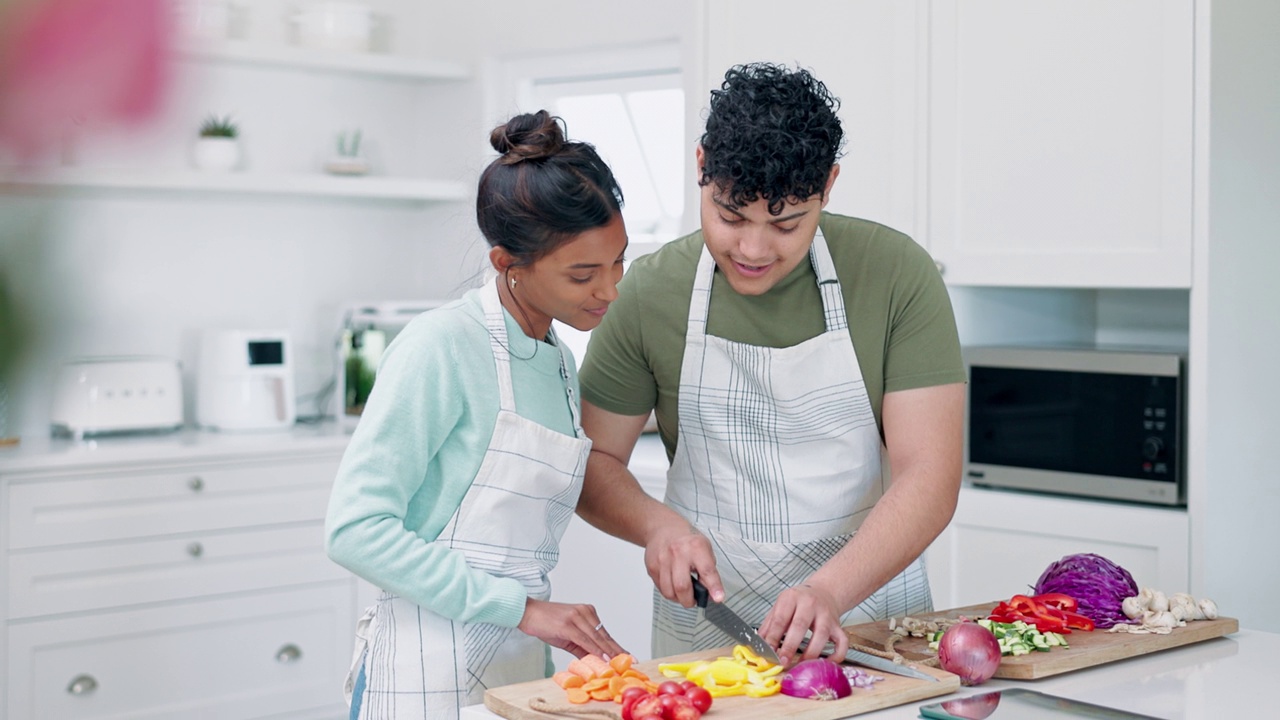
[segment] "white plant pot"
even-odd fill
[[[369,164],[363,159],[358,157],[338,156],[330,159],[324,163],[324,170],[330,174],[341,175],[358,176],[367,174],[370,169]]]
[[[194,143],[192,157],[195,167],[202,170],[226,172],[234,170],[240,165],[241,153],[238,139],[222,137],[201,137]]]

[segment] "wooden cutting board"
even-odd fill
[[[960,688],[958,676],[932,667],[919,667],[922,671],[939,679],[938,683],[868,670],[874,675],[885,678],[870,689],[854,689],[850,696],[834,701],[819,701],[788,697],[780,694],[762,698],[739,696],[716,698],[706,717],[739,720],[763,720],[780,718],[790,720],[835,720],[951,693]],[[575,717],[571,715],[549,714],[532,710],[529,706],[529,699],[541,697],[557,705],[566,705],[565,692],[548,679],[490,689],[485,693],[484,704],[491,711],[510,720],[525,720]],[[658,671],[659,663],[704,660],[731,655],[732,649],[728,647],[680,655],[637,664],[637,668],[656,682],[664,679]],[[620,706],[612,702],[594,701],[577,707],[611,712],[613,717],[620,718]]]
[[[1192,621],[1166,635],[1115,633],[1098,630],[1087,632],[1075,631],[1065,636],[1070,647],[1003,658],[995,674],[997,678],[1024,680],[1038,679],[1224,636],[1239,631],[1237,619],[1220,617],[1214,620]],[[848,627],[852,643],[883,650],[890,634],[887,620]],[[937,655],[928,648],[928,641],[924,638],[909,637],[898,640],[893,648],[909,660],[917,661]],[[911,616],[926,620],[940,618],[956,619],[962,616],[973,618],[986,617],[997,603],[986,604]]]

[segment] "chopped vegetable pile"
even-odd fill
[[[665,677],[674,678],[684,677],[695,684],[705,689],[714,697],[737,695],[760,697],[776,694],[781,690],[780,675],[783,670],[782,666],[771,663],[757,655],[746,645],[735,645],[732,657],[720,657],[714,660],[682,663],[667,663],[659,665],[659,670]]]
[[[1096,623],[1090,618],[1077,612],[1078,604],[1076,599],[1062,593],[1046,593],[1032,597],[1021,595],[1014,595],[1010,600],[1001,602],[992,611],[988,619],[1002,623],[1022,622],[1033,626],[1041,633],[1054,632],[1068,635],[1073,630],[1092,631]]]
[[[657,692],[657,685],[650,681],[649,676],[631,667],[635,659],[630,654],[619,654],[606,661],[593,653],[569,662],[566,670],[554,674],[552,678],[555,683],[565,690],[569,701],[579,705],[594,700],[621,702],[621,698],[626,689],[632,687],[642,687],[651,692]]]

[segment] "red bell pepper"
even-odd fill
[[[1095,625],[1091,619],[1076,612],[1077,604],[1074,598],[1060,593],[1047,593],[1037,596],[1015,595],[1007,601],[1000,602],[991,612],[989,616],[992,621],[1010,623],[1020,621],[1035,626],[1039,632],[1055,632],[1069,635],[1072,629],[1091,631]]]
[[[1039,595],[1033,596],[1033,599],[1049,607],[1055,608],[1068,611],[1077,611],[1077,603],[1076,599],[1063,593],[1045,593]]]

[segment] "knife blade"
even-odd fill
[[[695,577],[693,581],[693,586],[696,605],[703,609],[704,616],[707,620],[742,644],[747,645],[757,655],[773,664],[781,664],[781,660],[774,649],[744,620],[724,604],[711,601],[707,588]]]
[[[889,659],[883,658],[855,649],[849,648],[843,660],[888,673],[934,682],[939,682],[938,678],[904,664],[897,663]],[[828,656],[832,654],[835,648],[833,643],[828,643],[823,649],[821,655]],[[799,645],[798,652],[804,652],[808,645],[807,638]]]

